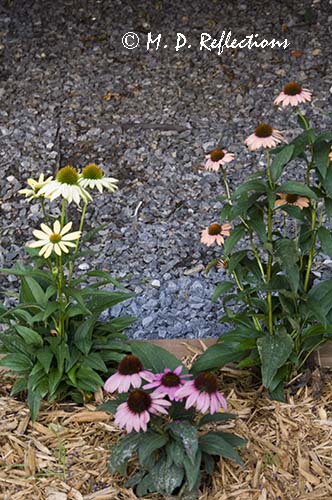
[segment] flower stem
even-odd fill
[[[83,228],[84,224],[84,221],[88,204],[88,200],[86,200],[83,207],[80,221],[79,230],[81,233],[81,237],[82,235]],[[74,260],[72,261],[69,263],[69,267],[68,284],[72,283],[71,282],[73,272],[74,264]],[[80,238],[76,239],[76,244],[75,249],[73,255],[73,259],[75,259],[76,254],[77,256],[78,251]]]
[[[41,197],[40,201],[41,203],[42,212],[46,223],[50,222],[49,221],[49,218],[46,211],[45,206],[44,198]]]
[[[271,280],[272,270],[272,232],[273,212],[272,207],[268,206],[267,222],[268,226],[268,243],[270,248],[268,250],[267,275],[267,284],[269,285]],[[268,290],[267,294],[268,314],[268,329],[271,335],[273,334],[273,317],[272,296],[272,292]],[[267,172],[269,184],[271,189],[275,188],[274,187],[271,175],[270,160],[270,156],[268,150],[266,151],[267,167]]]
[[[313,232],[311,245],[309,253],[307,268],[305,277],[304,286],[304,292],[307,292],[313,262],[315,250],[316,236],[317,231],[316,231],[317,209],[317,202],[314,202],[313,207],[312,216],[311,229]],[[321,216],[320,221],[321,223],[322,218]]]
[[[56,263],[58,270],[57,283],[57,287],[58,291],[57,291],[59,306],[60,304],[59,325],[58,330],[61,337],[64,333],[64,321],[63,300],[63,286],[64,278],[62,260],[62,255],[58,256],[56,256]]]
[[[247,230],[249,235],[251,248],[256,260],[262,276],[263,282],[265,282],[265,274],[263,266],[258,252],[254,244],[252,231],[250,227],[243,217],[240,216],[239,218]],[[225,169],[221,166],[222,175],[227,197],[227,202],[228,200],[229,205],[233,205],[231,198],[230,191]]]

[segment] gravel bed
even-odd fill
[[[0,265],[12,266],[22,255],[22,247],[41,220],[37,206],[28,204],[16,191],[24,187],[28,177],[37,178],[40,172],[54,174],[60,166],[71,164],[79,168],[92,161],[102,166],[107,173],[119,179],[120,190],[115,194],[97,197],[88,214],[87,225],[108,224],[95,246],[99,254],[81,265],[81,269],[107,268],[136,294],[135,298],[112,309],[111,314],[135,314],[139,319],[127,334],[135,338],[205,337],[219,335],[227,328],[216,320],[222,315],[221,304],[212,304],[210,298],[222,275],[214,270],[207,275],[202,269],[216,253],[199,243],[201,229],[218,219],[221,203],[216,199],[223,191],[217,175],[203,170],[204,153],[219,144],[236,153],[236,160],[228,166],[231,185],[239,185],[263,160],[258,154],[249,154],[242,142],[261,120],[269,121],[290,137],[297,123],[288,110],[275,112],[273,99],[287,81],[296,80],[314,92],[313,104],[303,109],[322,130],[331,127],[332,74],[331,69],[332,1],[317,0],[298,3],[260,0],[229,2],[196,0],[180,2],[161,0],[157,2],[72,0],[48,1],[5,1],[0,8],[0,153],[2,172],[0,183]],[[255,32],[262,39],[289,39],[288,49],[228,49],[221,53],[198,50],[200,34],[206,32],[216,37],[229,29],[238,40]],[[148,31],[169,41],[169,48],[148,52],[144,46],[129,51],[122,47],[121,38],[127,31],[134,31],[146,42]],[[175,52],[176,32],[181,32],[196,43],[193,48]],[[10,288],[15,290],[17,282],[10,276]],[[8,281],[1,280],[0,285],[8,288]]]

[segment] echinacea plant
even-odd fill
[[[284,386],[305,369],[308,358],[318,348],[332,338],[332,279],[317,281],[315,273],[320,254],[330,258],[332,254],[332,235],[330,230],[332,214],[332,131],[316,132],[297,106],[311,101],[311,92],[294,81],[286,84],[274,103],[283,107],[296,107],[298,124],[304,131],[288,143],[284,133],[262,122],[245,141],[250,152],[264,148],[266,156],[266,167],[252,175],[232,192],[228,180],[226,163],[219,163],[218,168],[210,168],[213,158],[222,160],[220,147],[210,153],[206,163],[206,170],[221,170],[225,194],[219,198],[226,203],[221,212],[221,222],[212,224],[202,232],[201,242],[206,245],[218,244],[224,251],[209,264],[208,270],[215,266],[229,276],[218,284],[213,296],[214,302],[222,295],[224,311],[221,321],[235,326],[220,337],[218,343],[210,348],[195,362],[193,369],[194,373],[218,368],[230,362],[236,362],[238,367],[260,367],[263,384],[273,398],[284,400]],[[229,226],[227,235],[221,229]]]
[[[162,495],[176,495],[181,499],[197,498],[202,480],[206,480],[214,471],[220,458],[232,459],[241,466],[243,463],[236,448],[243,447],[246,442],[243,438],[220,429],[223,424],[235,418],[234,414],[226,413],[227,405],[225,398],[218,390],[218,379],[213,373],[204,372],[195,377],[172,355],[158,346],[142,342],[131,342],[132,354],[125,356],[119,364],[118,371],[107,380],[104,387],[105,391],[110,392],[118,391],[118,397],[101,404],[99,408],[114,414],[114,423],[126,431],[127,435],[120,438],[119,442],[112,448],[109,466],[111,472],[129,476],[124,486],[133,488],[137,496],[144,496],[150,493],[158,493]],[[138,457],[138,464],[129,459]],[[209,430],[204,429],[209,423]]]
[[[0,351],[5,354],[0,363],[18,375],[12,390],[12,395],[26,391],[32,419],[36,419],[42,397],[52,402],[70,397],[81,404],[103,385],[102,375],[106,376],[130,348],[122,331],[134,321],[134,317],[126,316],[102,322],[99,317],[101,313],[114,305],[131,297],[117,280],[104,270],[81,271],[74,277],[74,266],[80,259],[96,252],[82,248],[99,229],[95,227],[83,237],[84,222],[87,208],[92,199],[92,192],[95,188],[101,193],[104,188],[112,192],[117,189],[117,179],[105,177],[101,168],[94,164],[88,164],[81,174],[70,165],[60,169],[55,179],[40,175],[38,180],[28,179],[29,188],[20,191],[28,201],[40,203],[44,220],[38,229],[33,230],[34,241],[28,242],[27,247],[31,262],[24,265],[20,263],[10,269],[0,269],[1,273],[17,275],[20,279],[20,290],[16,305],[9,308],[0,305],[0,323],[7,327],[0,337]],[[68,207],[73,201],[81,212],[79,227],[73,231],[74,223],[68,219]],[[60,216],[54,216],[54,202],[60,200]],[[105,289],[110,284],[120,291]]]

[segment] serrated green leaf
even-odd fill
[[[291,159],[293,155],[295,147],[293,144],[290,144],[283,147],[283,148],[274,158],[271,165],[271,176],[273,181],[275,182],[278,180],[282,173],[284,168],[288,163]]]
[[[145,432],[144,439],[140,444],[138,449],[139,459],[141,465],[146,465],[146,460],[150,458],[153,453],[166,445],[168,438],[165,434],[161,434],[151,431]]]
[[[234,283],[229,281],[225,281],[218,284],[217,285],[211,298],[212,303],[213,302],[216,302],[219,297],[223,294],[234,288]]]
[[[184,475],[184,471],[183,467],[174,465],[167,466],[167,460],[159,460],[152,469],[150,473],[157,492],[167,494],[169,495],[173,493],[176,488],[180,487],[183,481]]]
[[[126,477],[127,469],[127,465],[128,461],[137,450],[142,438],[142,434],[140,433],[132,432],[120,440],[118,444],[112,447],[111,456],[109,462],[109,469],[111,473],[118,472]]]
[[[278,192],[284,193],[287,194],[295,194],[306,197],[312,198],[316,200],[317,200],[317,196],[314,191],[313,191],[307,186],[299,182],[295,181],[287,181],[284,183],[279,187],[278,188]]]
[[[317,234],[320,241],[323,252],[330,256],[332,256],[332,235],[330,231],[323,227],[319,227]]]
[[[199,444],[201,451],[207,453],[211,455],[216,455],[225,457],[234,461],[240,465],[243,465],[243,462],[236,449],[220,435],[216,432],[209,432],[199,438]]]
[[[173,436],[180,442],[181,442],[189,459],[194,463],[195,458],[198,448],[198,440],[197,431],[196,427],[187,421],[176,421],[169,424],[168,428]]]
[[[227,413],[223,413],[217,412],[218,413],[204,415],[199,421],[197,425],[199,427],[200,427],[208,423],[215,422],[223,422],[237,418],[236,414]]]
[[[217,344],[209,347],[194,363],[192,367],[191,372],[196,374],[201,372],[215,369],[220,368],[224,366],[229,363],[239,361],[243,356],[243,352],[237,352],[232,346],[231,348],[221,343]]]
[[[132,354],[139,358],[144,368],[152,370],[154,373],[158,373],[162,372],[166,368],[170,368],[172,371],[182,363],[173,355],[164,349],[158,346],[148,342],[138,341],[133,341],[130,343]],[[187,373],[187,369],[183,366],[182,373]]]
[[[230,236],[226,238],[224,245],[224,253],[227,257],[230,254],[234,247],[243,236],[245,232],[245,230],[243,226],[238,226],[232,230],[231,231]]]
[[[275,375],[280,367],[284,365],[289,358],[293,350],[293,341],[289,334],[279,334],[273,335],[267,334],[263,337],[257,338],[257,346],[261,361],[262,381],[264,386],[269,389]]]

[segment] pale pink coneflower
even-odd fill
[[[310,90],[302,88],[302,86],[296,82],[289,82],[284,86],[283,90],[277,97],[274,101],[274,105],[282,105],[283,108],[289,105],[293,106],[297,106],[302,103],[311,101],[311,97],[312,93]]]
[[[136,357],[132,355],[128,355],[123,358],[119,364],[117,372],[107,379],[104,385],[104,390],[111,393],[117,390],[120,393],[124,392],[128,392],[129,388],[132,386],[136,388],[140,387],[142,383],[142,379],[149,380],[150,376],[150,371],[144,370],[141,361]]]
[[[230,153],[223,149],[219,148],[212,150],[206,157],[205,169],[207,170],[214,171],[218,171],[220,166],[221,166],[234,160],[234,154]]]
[[[225,224],[221,225],[217,223],[213,223],[207,228],[202,231],[201,236],[201,243],[202,243],[210,247],[214,242],[221,246],[224,244],[224,240],[223,236],[230,236],[231,224]]]
[[[181,388],[185,382],[184,378],[185,379],[192,376],[189,374],[180,374],[184,366],[180,365],[172,371],[168,368],[164,369],[162,373],[155,374],[151,374],[151,379],[149,383],[143,386],[143,389],[155,389],[155,393],[163,393],[167,395],[171,401],[175,400],[177,401],[180,399],[175,397],[175,394],[179,388]]]
[[[227,404],[225,399],[222,394],[218,390],[218,381],[216,376],[209,372],[205,372],[198,375],[194,380],[186,382],[184,386],[177,391],[176,397],[186,398],[185,408],[188,409],[193,406],[203,413],[209,412],[211,414],[218,412],[221,406],[227,411]]]
[[[284,138],[281,131],[274,129],[269,125],[265,123],[261,123],[255,128],[255,132],[248,137],[244,142],[247,146],[250,151],[252,151],[262,148],[273,148],[279,143],[283,142],[287,142]]]
[[[167,410],[165,407],[171,406],[171,402],[164,399],[165,395],[163,394],[154,392],[150,394],[140,389],[137,389],[130,393],[127,401],[119,405],[116,411],[114,421],[121,428],[126,428],[127,434],[134,430],[138,432],[142,429],[145,433],[147,430],[147,425],[150,420],[150,414],[162,413],[167,415]]]
[[[291,205],[299,207],[301,209],[309,207],[310,202],[308,198],[300,196],[296,194],[277,193],[277,195],[281,198],[275,201],[275,205],[279,207],[286,205]]]

